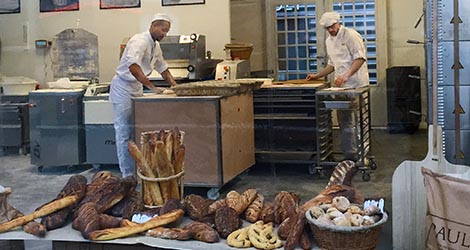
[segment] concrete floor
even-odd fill
[[[66,167],[44,167],[43,172],[38,172],[37,167],[30,164],[29,156],[7,153],[3,153],[0,159],[0,185],[13,188],[13,192],[9,198],[9,203],[24,213],[29,213],[39,206],[55,198],[69,177],[75,174],[82,174],[90,180],[92,175],[97,171],[89,166],[76,166],[70,169]],[[392,193],[391,181],[394,170],[403,160],[422,160],[427,154],[427,133],[424,129],[412,134],[389,134],[383,130],[373,130],[371,139],[372,153],[379,168],[371,173],[371,181],[363,182],[360,174],[355,175],[353,183],[366,198],[384,198],[386,210],[391,214]],[[240,192],[248,188],[255,188],[264,195],[266,200],[272,201],[277,192],[282,191],[298,192],[303,201],[313,198],[325,187],[328,179],[320,179],[318,175],[309,175],[307,166],[281,164],[277,165],[256,165],[220,189],[220,194],[223,198],[227,192],[234,189]],[[391,215],[382,233],[377,249],[392,249],[392,222]],[[26,249],[52,249],[52,244],[48,242],[34,241],[25,243]],[[186,193],[194,193],[205,194],[206,189],[189,188]],[[0,249],[22,249],[20,248],[12,248],[8,242],[0,241]],[[104,166],[101,170],[109,170],[117,174],[119,173],[117,166]]]

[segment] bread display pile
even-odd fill
[[[55,199],[37,208],[33,213],[17,217],[1,224],[0,225],[0,232],[9,231],[19,226],[26,225],[38,218],[42,218],[41,223],[48,231],[65,226],[72,219],[72,227],[80,231],[84,237],[88,239],[91,232],[101,229],[120,226],[121,218],[132,215],[136,211],[141,211],[141,201],[135,196],[139,194],[135,190],[137,183],[133,177],[121,178],[113,175],[108,171],[100,171],[94,175],[91,182],[87,184],[87,178],[81,175],[75,175],[71,177],[59,193]],[[111,215],[114,207],[122,206],[126,208],[120,211],[126,211],[126,215],[122,213]]]
[[[328,186],[314,198],[302,204],[298,195],[285,191],[278,192],[273,200],[269,201],[253,187],[239,193],[235,190],[229,191],[226,196],[214,201],[195,194],[186,195],[183,200],[171,197],[165,199],[163,205],[154,209],[144,208],[141,194],[136,191],[137,181],[132,177],[120,178],[107,171],[96,172],[89,184],[85,177],[78,175],[72,176],[54,200],[40,207],[30,215],[9,217],[7,222],[0,224],[0,234],[31,222],[38,218],[42,218],[41,222],[49,231],[72,222],[72,229],[79,230],[84,238],[96,241],[111,240],[136,235],[174,240],[194,240],[210,243],[225,241],[229,247],[238,248],[277,249],[275,248],[293,249],[299,246],[303,249],[311,249],[310,228],[305,226],[306,222],[305,215],[307,211],[316,219],[337,225],[361,226],[377,222],[377,208],[362,209],[350,203],[362,204],[363,198],[350,182],[351,172],[358,170],[349,161],[336,167]],[[169,162],[175,162],[181,147],[175,147],[173,142],[158,146],[162,141],[169,142],[168,136],[175,137],[174,131],[173,134],[155,134],[155,150],[162,150]],[[151,219],[140,224],[130,221],[133,214],[147,214]],[[159,186],[162,196],[168,190]],[[167,155],[169,146],[175,154]],[[184,215],[190,219],[183,220]],[[161,146],[167,149],[156,149]]]

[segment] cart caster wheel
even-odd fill
[[[370,165],[369,166],[371,170],[376,170],[377,169],[377,165],[375,161],[374,160],[370,160]]]
[[[220,196],[219,189],[217,188],[210,188],[207,192],[207,197],[212,200],[216,200]]]
[[[318,176],[319,174],[320,179],[325,179],[326,175],[325,170],[321,169],[319,169],[318,171],[317,169]]]
[[[68,165],[66,169],[68,173],[69,172],[72,172],[73,170],[73,166],[72,165]]]
[[[308,172],[310,175],[314,175],[316,172],[316,170],[315,165],[312,165],[308,166]]]
[[[370,181],[371,177],[369,173],[363,173],[362,176],[362,180],[366,182]]]
[[[38,166],[37,168],[38,172],[43,172],[44,168],[43,170],[44,167],[42,166]]]
[[[100,171],[101,167],[101,165],[99,164],[93,164],[92,166],[95,171]]]

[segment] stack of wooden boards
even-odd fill
[[[176,128],[173,130],[164,130],[147,132],[141,133],[141,143],[142,147],[140,151],[134,142],[129,141],[128,148],[130,153],[137,163],[138,170],[138,175],[142,180],[142,192],[144,205],[148,207],[160,206],[172,198],[180,200],[183,195],[183,182],[182,177],[184,173],[184,163],[185,147],[183,143],[183,133]]]

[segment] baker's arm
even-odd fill
[[[308,74],[306,78],[308,80],[316,80],[325,76],[333,72],[334,71],[334,67],[331,65],[329,64],[319,72],[317,73]]]
[[[168,69],[167,69],[161,73],[161,75],[165,81],[169,83],[171,87],[176,86],[176,83],[172,75]]]
[[[130,64],[129,69],[132,74],[138,81],[151,90],[156,93],[159,94],[163,92],[163,89],[155,87],[153,84],[147,77],[143,72],[141,68],[138,64],[135,63],[131,65]]]

